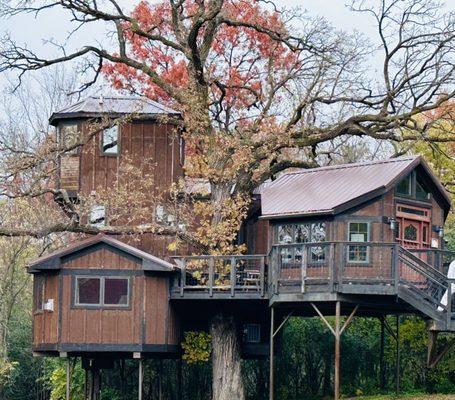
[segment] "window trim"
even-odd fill
[[[109,127],[104,129],[103,129],[101,133],[100,148],[101,155],[111,157],[119,157],[121,150],[121,132],[120,125],[113,125]],[[117,151],[114,153],[105,152],[104,149],[104,135],[107,130],[114,128],[115,126],[117,129]]]
[[[33,313],[36,314],[40,314],[44,313],[45,296],[46,284],[46,280],[44,276],[40,275],[34,275],[33,300],[34,298],[33,305]],[[41,306],[42,307],[38,308],[38,285],[40,284],[42,285],[41,302]]]
[[[132,281],[131,276],[127,275],[114,276],[104,275],[73,275],[72,290],[73,294],[72,299],[72,308],[87,309],[117,309],[130,310],[131,308]],[[105,304],[105,279],[120,279],[127,280],[127,304]],[[95,304],[79,303],[78,279],[100,279],[100,292],[99,303]]]
[[[358,247],[363,245],[360,243],[367,243],[371,241],[371,221],[361,220],[350,220],[348,221],[347,222],[347,239],[350,244],[350,225],[354,223],[361,224],[366,224],[367,226],[367,238],[366,242],[358,242],[359,243]],[[366,260],[362,261],[358,261],[352,260],[349,259],[349,251],[351,246],[353,247],[357,245],[348,245],[347,247],[346,262],[350,264],[369,264],[371,256],[370,251],[370,246],[366,245],[364,245],[366,248]]]

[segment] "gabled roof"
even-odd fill
[[[141,262],[143,270],[148,271],[167,272],[171,272],[175,270],[176,266],[168,262],[143,251],[104,234],[97,235],[74,243],[64,248],[41,257],[28,264],[28,268],[29,272],[35,272],[38,270],[60,270],[61,264],[63,258],[83,250],[85,250],[100,244],[104,244],[111,248],[119,250],[136,258]]]
[[[112,116],[112,117],[126,115],[138,115],[142,118],[148,117],[153,118],[159,115],[173,115],[177,116],[181,113],[170,108],[144,97],[120,97],[114,96],[100,97],[90,96],[52,114],[49,120],[50,124],[56,125],[59,120],[65,119],[84,118],[82,117],[90,118],[99,117],[105,114]]]
[[[284,174],[275,181],[267,185],[262,191],[262,218],[275,218],[297,215],[315,215],[336,214],[363,203],[388,191],[415,168],[420,166],[429,178],[433,190],[439,193],[443,208],[448,212],[452,200],[421,156],[411,156],[378,161],[339,165],[297,171]]]

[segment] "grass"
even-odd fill
[[[406,394],[404,395],[400,395],[399,397],[391,395],[364,396],[355,397],[345,400],[402,400],[400,399],[407,400],[455,400],[455,394],[449,394],[445,395],[437,394],[429,395],[431,394]]]

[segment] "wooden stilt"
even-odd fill
[[[179,358],[178,361],[177,381],[177,386],[178,384],[177,391],[177,399],[175,400],[182,400],[183,398],[182,393],[183,395],[182,386],[183,388],[182,379],[182,358]]]
[[[89,387],[89,381],[88,383],[89,377],[89,373],[87,369],[85,369],[84,373],[85,371],[84,378],[85,376],[84,383],[84,400],[89,400],[89,391],[88,393]]]
[[[160,359],[159,362],[159,367],[158,384],[158,399],[161,400],[162,400],[162,384],[163,368],[162,359]]]
[[[143,360],[141,357],[139,360],[138,385],[138,400],[142,400],[143,398]]]
[[[379,382],[379,386],[382,392],[385,388],[385,364],[384,360],[385,338],[385,326],[384,317],[383,315],[380,319],[381,324],[380,351],[380,371]]]
[[[340,323],[341,305],[339,301],[337,301],[336,304],[335,327],[335,356],[334,391],[334,399],[339,400],[340,396],[340,340],[341,336]]]
[[[70,389],[71,371],[71,362],[70,357],[67,357],[66,374],[66,400],[70,400]]]
[[[400,360],[401,356],[400,351],[400,334],[399,330],[400,326],[400,317],[398,314],[396,317],[396,394],[398,395],[400,392],[400,378],[401,380],[400,373]]]
[[[274,400],[274,309],[275,308],[271,307],[271,311],[270,334],[270,350],[269,363],[270,361],[269,368],[269,400]]]

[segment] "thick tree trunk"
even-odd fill
[[[236,327],[233,317],[219,313],[212,320],[211,325],[212,347],[213,345],[212,356],[213,380],[212,384],[213,388],[213,400],[245,400],[245,395],[241,372],[241,367],[240,344],[238,340]]]

